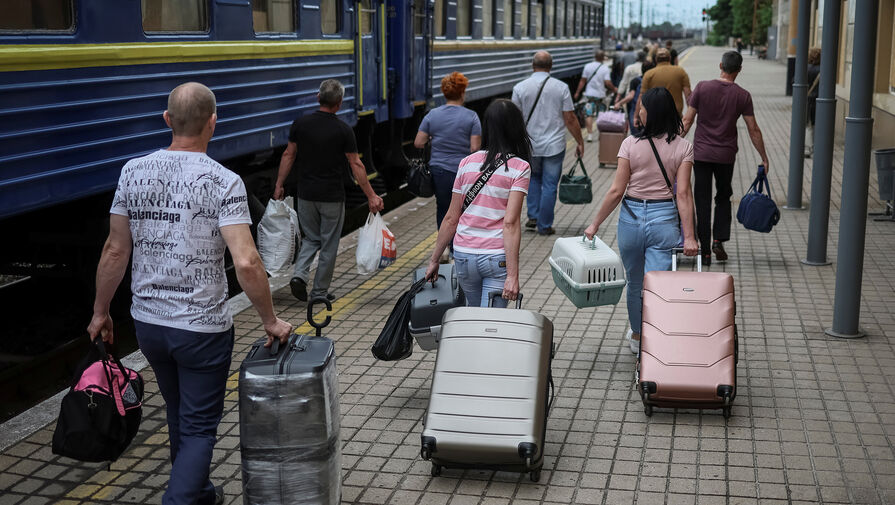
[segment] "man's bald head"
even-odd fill
[[[215,96],[211,90],[202,84],[194,82],[188,82],[178,86],[169,94],[167,108],[167,118],[175,136],[194,137],[200,135],[211,117],[216,111],[216,101]]]
[[[548,71],[552,69],[552,57],[549,52],[541,50],[542,51],[537,51],[534,55],[532,63],[533,69],[537,71]]]

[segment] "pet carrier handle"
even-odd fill
[[[502,296],[503,292],[502,291],[494,290],[489,293],[488,303],[488,307],[493,307],[493,302],[494,298]],[[516,304],[516,309],[521,309],[522,299],[523,299],[523,295],[520,291],[517,295]]]
[[[595,234],[594,236],[591,240],[590,238],[591,245],[591,249],[596,249],[596,240],[597,238]],[[586,235],[582,235],[582,242],[587,242],[588,240]]]
[[[324,303],[327,311],[331,313],[333,309],[331,303],[327,298],[320,296],[314,298],[308,303],[307,312],[307,319],[309,324],[316,329],[316,336],[321,336],[321,330],[330,324],[332,318],[330,314],[327,314],[326,317],[322,323],[318,323],[314,318],[313,308],[316,303]]]
[[[672,248],[672,264],[671,271],[677,271],[677,256],[679,253],[683,253],[684,249],[681,247]],[[701,254],[696,254],[697,264],[697,272],[702,272],[702,258]]]

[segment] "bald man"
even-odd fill
[[[584,151],[584,144],[580,128],[576,118],[569,88],[565,83],[549,76],[552,65],[552,56],[546,51],[537,51],[532,59],[533,74],[527,79],[515,85],[513,89],[512,100],[522,111],[532,145],[531,178],[527,202],[528,214],[527,228],[536,228],[540,235],[551,235],[555,233],[553,226],[555,201],[566,147],[565,131],[569,130],[577,143],[576,154],[580,157]]]
[[[224,250],[229,247],[239,283],[259,314],[270,346],[275,338],[286,344],[292,326],[276,317],[265,272],[249,230],[250,220],[245,187],[240,177],[205,155],[216,125],[216,104],[213,92],[199,83],[185,83],[171,91],[163,118],[173,132],[170,146],[124,164],[110,212],[110,231],[97,269],[94,314],[88,328],[90,338],[114,342],[113,322],[109,314],[109,305],[132,256],[132,312],[139,346],[154,371],[166,405],[172,467],[169,484],[161,502],[166,505],[223,503],[223,487],[213,485],[209,478],[211,457],[222,412],[234,340],[233,322],[227,304],[227,283],[224,267]]]

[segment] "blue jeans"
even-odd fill
[[[671,270],[671,249],[679,245],[680,233],[677,210],[672,202],[654,203],[641,203],[630,201],[624,201],[636,217],[632,217],[626,208],[621,208],[618,224],[618,246],[625,269],[627,281],[627,308],[630,325],[633,332],[640,333],[642,320],[642,294],[644,273],[651,271]]]
[[[213,449],[216,442],[218,425],[222,417],[226,387],[234,341],[234,328],[218,333],[200,333],[134,321],[139,346],[155,373],[159,388],[166,404],[172,468],[168,485],[162,500],[163,505],[211,504],[214,500],[214,487],[209,478]]]
[[[445,170],[434,166],[430,166],[430,170],[432,175],[436,202],[436,213],[437,227],[440,229],[441,224],[450,206],[453,192],[452,191],[454,182],[456,175],[456,171]]]
[[[488,307],[489,295],[493,290],[503,292],[507,274],[506,269],[506,254],[473,254],[454,251],[454,262],[459,284],[465,295],[468,306]],[[493,307],[507,307],[507,300],[501,297],[495,297]]]
[[[557,197],[557,190],[562,170],[562,166],[565,154],[565,149],[561,153],[551,156],[533,156],[531,166],[531,177],[528,195],[527,211],[528,219],[537,220],[537,230],[542,231],[553,226],[554,214],[554,209]]]

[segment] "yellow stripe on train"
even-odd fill
[[[0,46],[0,71],[18,71],[170,63],[198,62],[230,60],[284,58],[354,54],[354,40],[335,40],[257,41],[201,41],[87,44],[6,45]]]

